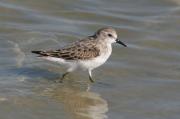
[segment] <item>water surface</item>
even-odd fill
[[[0,119],[51,119],[144,119],[180,119],[180,52],[180,0],[112,0],[76,0],[61,1],[55,0],[1,0],[0,3]],[[86,72],[79,72],[71,74],[62,84],[55,83],[55,80],[60,78],[65,69],[57,64],[41,60],[35,57],[30,51],[40,49],[56,49],[76,40],[92,34],[98,29],[107,26],[114,27],[117,31],[120,39],[128,45],[128,49],[115,44],[113,46],[113,54],[105,65],[93,71],[93,77],[97,80],[93,85],[89,81]]]

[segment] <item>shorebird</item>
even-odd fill
[[[91,36],[89,36],[81,40],[75,42],[59,49],[55,50],[48,50],[46,51],[42,50],[36,51],[32,51],[32,53],[38,54],[40,58],[61,64],[67,67],[67,69],[65,73],[62,76],[60,80],[61,83],[65,77],[66,76],[71,72],[75,71],[73,70],[81,69],[87,71],[88,71],[89,76],[89,80],[92,82],[94,82],[93,78],[92,77],[92,70],[100,66],[105,63],[111,54],[112,52],[112,43],[118,43],[124,46],[125,47],[127,47],[127,45],[125,44],[117,38],[117,34],[115,30],[116,29],[111,28],[107,27],[109,28],[102,28],[95,32],[95,34]]]

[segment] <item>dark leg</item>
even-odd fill
[[[67,72],[63,74],[59,82],[62,83],[65,77],[65,76],[69,74],[69,72]]]
[[[96,82],[91,78],[93,77],[89,76],[89,79],[91,82],[92,83]]]
[[[92,78],[91,70],[88,70],[89,75],[89,79],[93,84],[95,82]]]

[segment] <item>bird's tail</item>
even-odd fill
[[[46,52],[42,51],[31,51],[31,52],[39,55],[39,57],[44,56],[48,56]]]

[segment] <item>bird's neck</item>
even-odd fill
[[[100,45],[99,45],[101,52],[105,54],[108,53],[106,54],[111,54],[112,50],[112,45],[110,43],[102,42],[98,44],[102,44]]]

